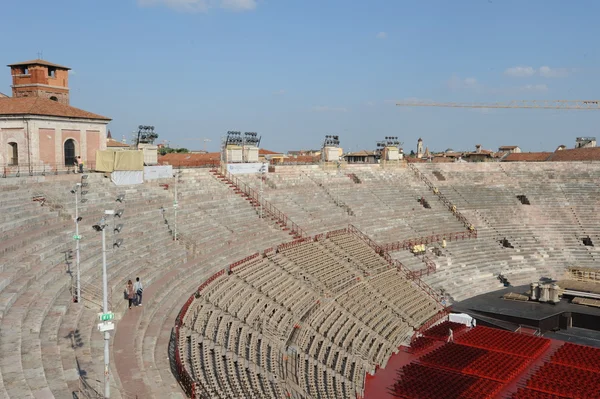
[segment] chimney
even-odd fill
[[[481,144],[476,144],[475,146],[476,150],[476,153],[481,153]]]

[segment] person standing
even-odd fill
[[[79,173],[83,173],[83,161],[80,156],[77,156],[76,160],[78,168]]]
[[[128,299],[129,303],[129,309],[131,309],[133,302],[135,298],[135,292],[133,284],[131,280],[128,280],[128,281],[125,288],[126,295]]]
[[[138,306],[142,306],[142,302],[143,286],[141,282],[139,277],[136,277],[136,281],[134,285],[134,289],[136,296],[136,305]]]

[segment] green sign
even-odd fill
[[[80,235],[73,235],[73,239],[76,240],[81,240],[82,236]]]
[[[100,314],[99,317],[101,321],[107,321],[114,320],[114,313],[103,313],[105,314]]]

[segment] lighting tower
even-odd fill
[[[326,135],[323,143],[322,152],[322,160],[325,162],[335,162],[339,161],[341,151],[339,146],[340,142],[338,135]]]

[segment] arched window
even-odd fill
[[[8,145],[8,164],[11,165],[18,165],[18,144],[15,142],[9,142]]]
[[[53,96],[49,97],[50,100],[58,102],[58,98],[56,96]]]
[[[75,163],[75,140],[71,139],[69,139],[65,141],[64,146],[64,156],[65,166],[73,166]]]

